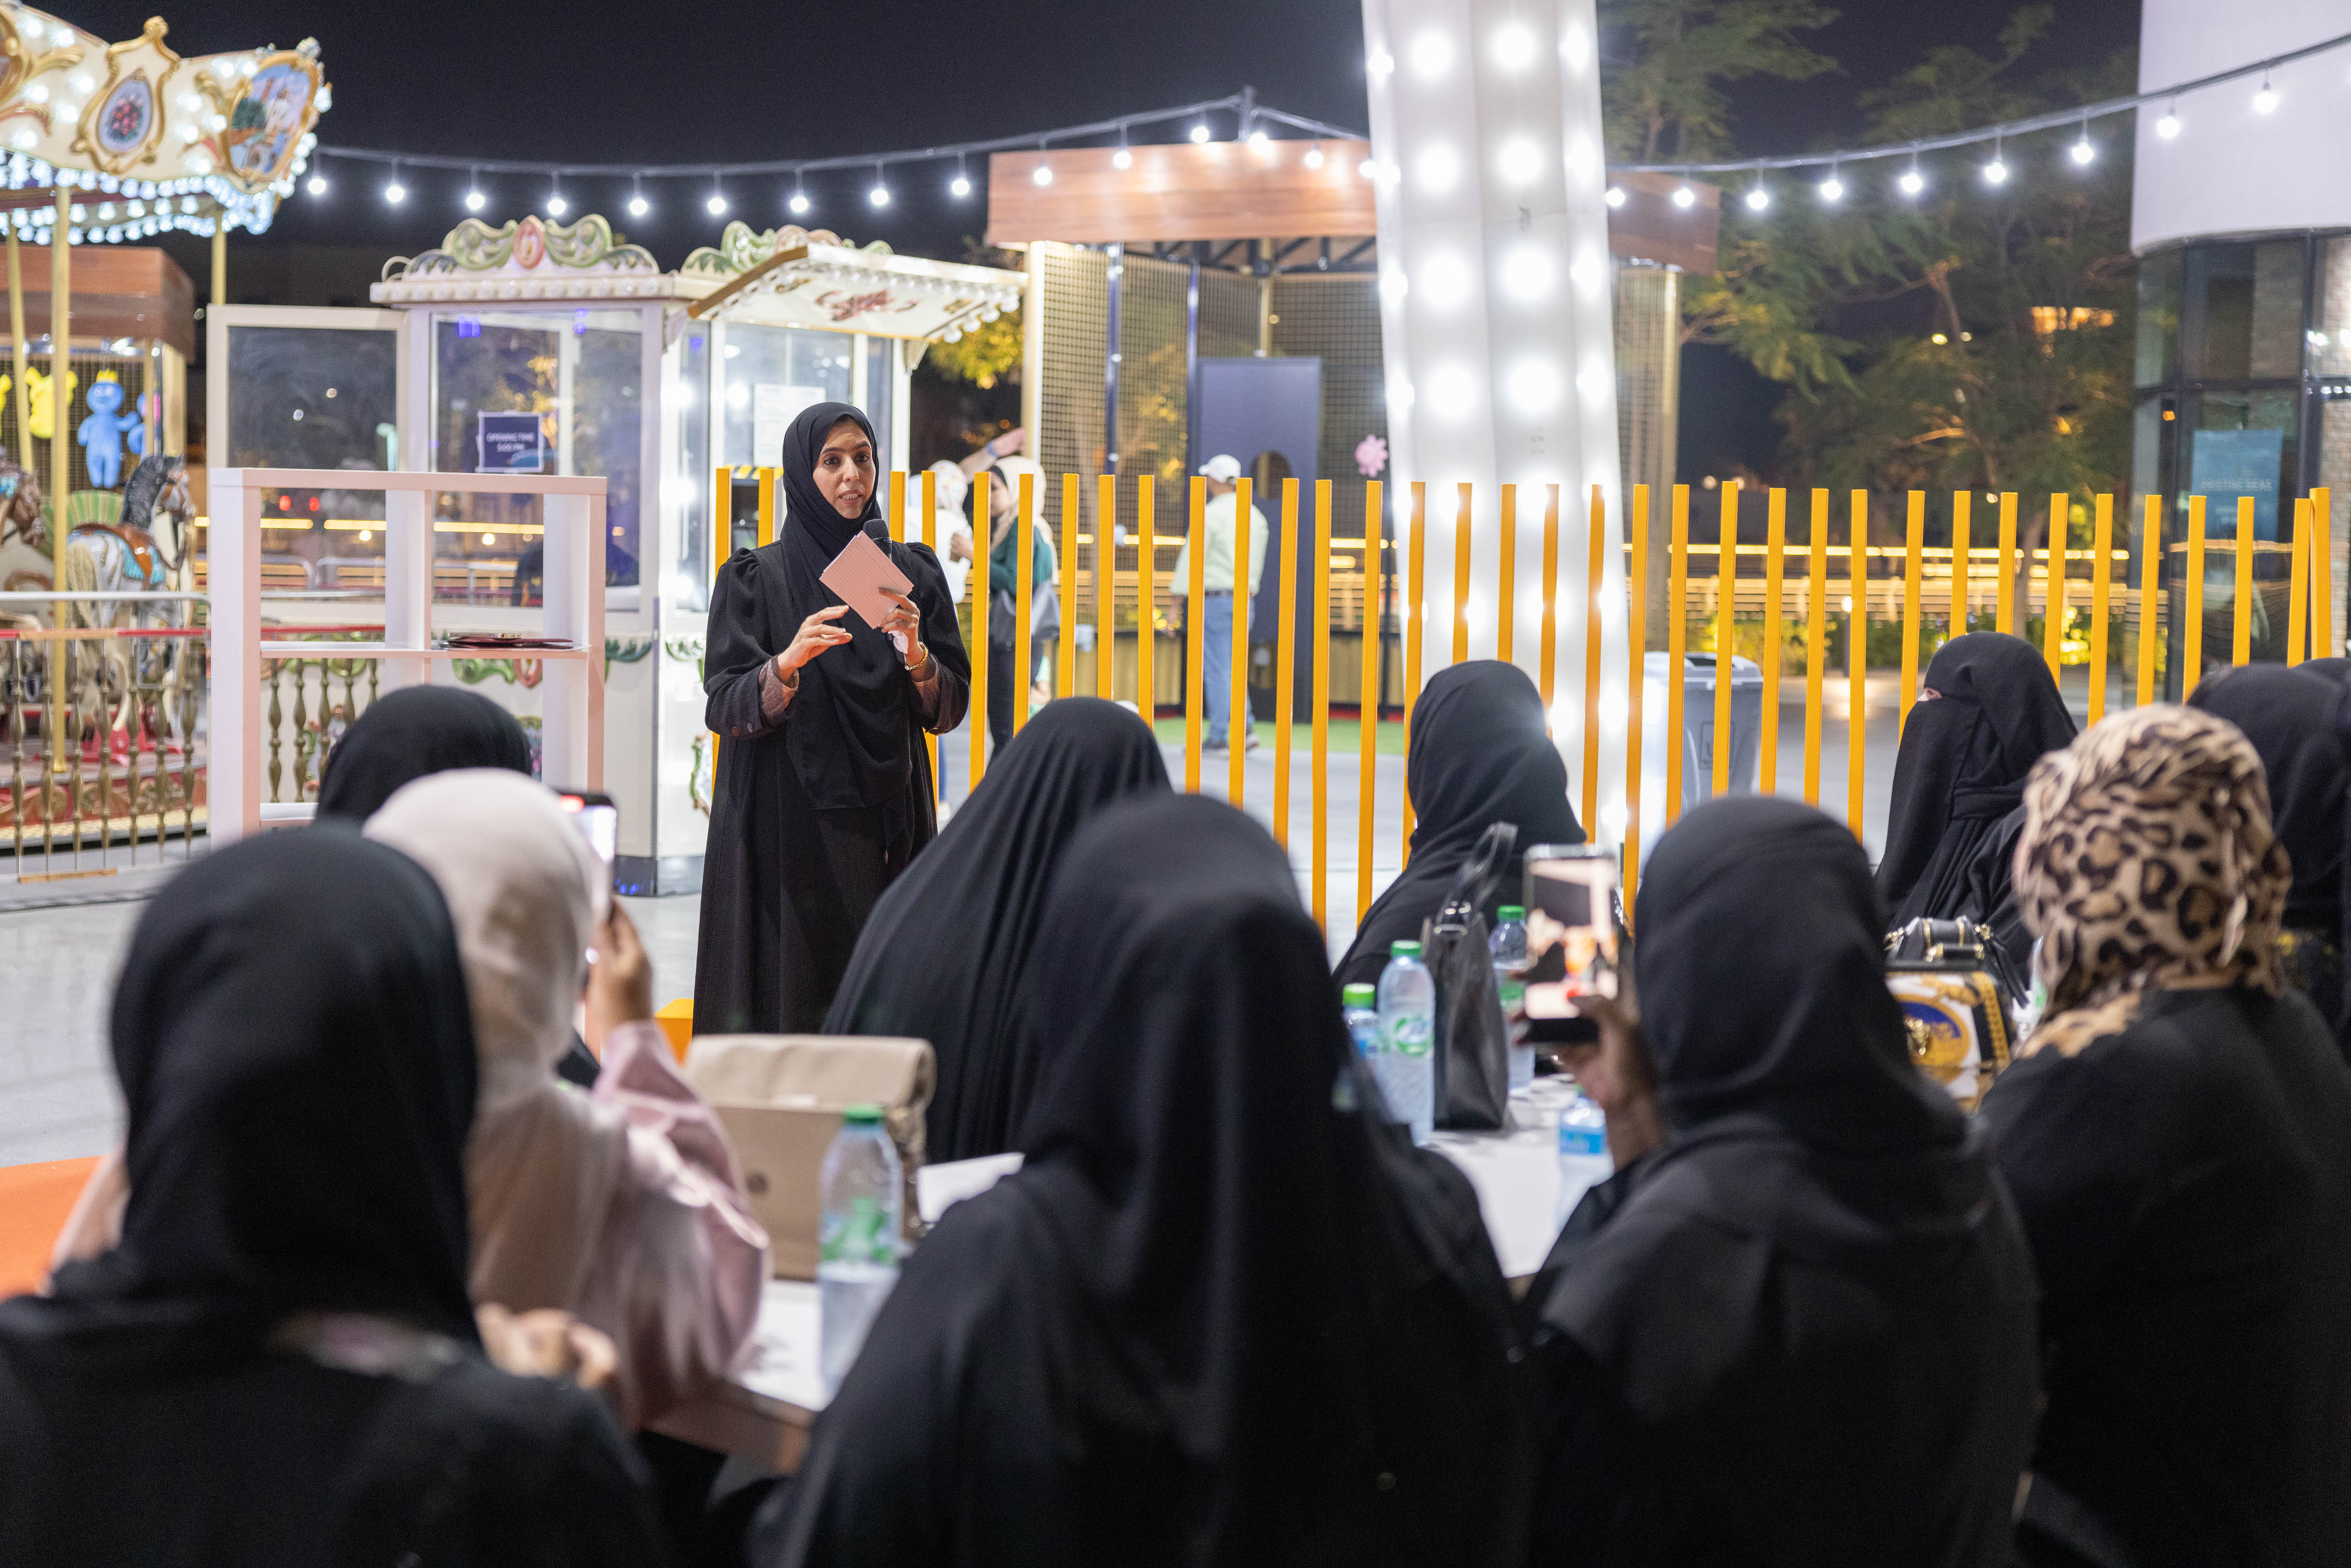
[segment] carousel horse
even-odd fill
[[[5,544],[12,533],[40,557],[47,558],[50,550],[50,539],[42,505],[42,493],[35,474],[16,463],[4,449],[0,449],[0,544]],[[44,590],[51,586],[44,576],[39,586]]]
[[[187,543],[194,517],[183,457],[152,454],[143,458],[126,485],[118,522],[84,522],[72,527],[67,539],[63,591],[105,593],[167,591],[180,581],[187,561]],[[131,672],[122,642],[109,639],[98,668],[108,697],[121,699],[117,727],[130,719]],[[133,607],[119,601],[68,601],[65,623],[72,627],[113,628],[138,622]],[[152,650],[141,652],[138,674],[142,685],[170,673],[179,655],[178,639],[162,639]]]

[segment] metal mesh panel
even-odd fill
[[[1629,519],[1633,486],[1648,485],[1651,497],[1646,621],[1653,643],[1662,643],[1667,612],[1667,568],[1670,538],[1669,498],[1676,470],[1679,343],[1678,273],[1665,268],[1620,265],[1616,269],[1614,342],[1617,361],[1620,459],[1625,513]]]
[[[1378,566],[1359,543],[1365,538],[1364,481],[1353,457],[1356,447],[1367,435],[1386,436],[1380,312],[1375,278],[1368,275],[1307,274],[1276,277],[1272,286],[1270,338],[1275,355],[1321,358],[1322,364],[1319,475],[1333,482],[1332,612],[1333,628],[1360,632],[1364,590],[1361,573],[1365,565]],[[1301,495],[1301,513],[1311,518],[1311,495]]]
[[[1039,429],[1031,433],[1029,449],[1056,492],[1062,473],[1095,474],[1101,470],[1104,428],[1103,374],[1107,310],[1107,256],[1052,244],[1043,247],[1043,319],[1039,373],[1040,383]]]
[[[1262,282],[1256,277],[1204,269],[1201,276],[1197,352],[1201,358],[1252,356],[1259,352]]]

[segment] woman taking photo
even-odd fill
[[[967,710],[968,669],[945,576],[931,549],[889,540],[879,508],[875,439],[864,414],[848,404],[826,402],[804,410],[785,434],[780,462],[788,511],[775,543],[738,552],[720,570],[709,610],[705,724],[721,737],[704,884],[695,989],[696,1032],[814,1032],[820,1030],[862,925],[883,889],[937,831],[925,733],[954,729]],[[820,575],[859,531],[869,535],[913,585],[877,625],[868,625],[821,582]]]

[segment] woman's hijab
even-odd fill
[[[2275,994],[2283,988],[2276,940],[2294,876],[2286,850],[2272,825],[2267,782],[2260,755],[2235,725],[2213,714],[2174,705],[2150,705],[2108,718],[2036,766],[2025,791],[2025,828],[2016,852],[2013,883],[2025,920],[2041,939],[2035,971],[2048,996],[2046,1014],[2020,1051],[2053,1048],[2067,1054],[2127,1026],[2149,991],[2242,985]]]
[[[1118,705],[1090,697],[1068,697],[1047,705],[990,763],[987,775],[938,837],[884,894],[860,936],[825,1026],[830,1033],[912,1037],[930,1040],[937,1059],[937,1083],[928,1112],[925,1158],[941,1163],[1012,1149],[1019,1116],[1035,1093],[1035,1059],[1020,1030],[1019,984],[1046,913],[1047,887],[1072,835],[1102,809],[1136,794],[1167,792],[1170,783],[1155,737],[1137,716]]]
[[[900,797],[908,786],[916,725],[904,661],[889,638],[852,611],[834,623],[852,638],[802,666],[789,721],[784,727],[788,752],[803,788],[817,809],[871,807]],[[854,536],[864,532],[886,550],[890,546],[879,500],[886,476],[880,475],[859,518],[845,518],[818,489],[814,471],[829,434],[846,419],[873,443],[877,464],[882,449],[864,413],[849,403],[826,402],[807,408],[794,419],[782,438],[780,465],[787,510],[778,535],[786,623],[773,629],[781,649],[809,614],[842,601],[821,582],[821,575]]]
[[[471,1344],[476,1336],[465,1281],[467,1235],[462,1155],[475,1102],[475,1065],[463,977],[447,912],[429,875],[407,857],[353,835],[288,831],[244,841],[199,859],[160,891],[139,922],[115,991],[110,1023],[114,1063],[127,1109],[128,1205],[118,1245],[91,1261],[62,1267],[35,1322],[45,1338],[112,1330],[149,1331],[148,1351],[174,1359],[249,1350],[291,1312],[378,1314]]]
[[[1586,836],[1567,800],[1567,770],[1546,729],[1541,700],[1533,682],[1512,664],[1481,659],[1447,667],[1427,682],[1413,708],[1406,783],[1416,818],[1408,864],[1368,911],[1337,971],[1342,982],[1374,981],[1395,941],[1421,939],[1423,922],[1437,913],[1450,884],[1487,829],[1498,821],[1516,825],[1515,851],[1483,913],[1491,920],[1498,904],[1519,901],[1523,852],[1535,844],[1581,844]]]
[[[585,987],[587,953],[610,905],[602,862],[549,789],[500,769],[472,769],[434,775],[402,789],[367,823],[366,835],[403,852],[431,873],[446,901],[463,964],[478,1062],[478,1095],[465,1160],[473,1241],[471,1281],[473,1299],[524,1309],[571,1306],[627,1155],[625,1127],[595,1117],[585,1096],[553,1076],[552,1067],[569,1047],[575,1008]]]
[[[388,693],[367,706],[327,755],[318,808],[318,817],[365,821],[403,785],[429,774],[461,768],[503,768],[527,776],[532,771],[528,738],[517,718],[481,694],[427,685]]]
[[[2226,671],[2202,681],[2189,699],[2189,706],[2229,721],[2250,741],[2262,764],[2274,832],[2291,859],[2293,879],[2282,919],[2285,927],[2325,932],[2329,940],[2342,941],[2346,906],[2346,781],[2351,770],[2337,723],[2347,703],[2341,683],[2284,665],[2256,664]]]
[[[1886,846],[1876,878],[1896,929],[1918,917],[1992,919],[1992,908],[1968,908],[1970,876],[1986,852],[1997,852],[2002,823],[2021,804],[2025,777],[2040,756],[2068,744],[2077,731],[2040,651],[2024,639],[1998,632],[1964,634],[1945,643],[1931,660],[1922,685],[1939,698],[1917,704],[1905,720],[1897,758]],[[1994,868],[1990,885],[1998,888],[2005,868]]]

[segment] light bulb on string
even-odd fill
[[[1982,168],[1981,173],[1985,183],[1995,187],[2004,184],[2009,175],[2009,171],[2002,156],[2001,140],[1996,136],[1993,159]]]
[[[1623,186],[1611,184],[1604,193],[1604,201],[1611,209],[1622,208],[1628,198]]]
[[[1672,193],[1671,202],[1678,209],[1687,211],[1696,204],[1697,197],[1694,188],[1688,183],[1687,176]]]
[[[1320,141],[1316,141],[1302,159],[1303,165],[1309,169],[1319,169],[1324,162],[1324,156]]]
[[[2261,87],[2252,99],[2252,108],[2256,113],[2266,115],[2273,111],[2279,100],[2277,93],[2273,89],[2269,77],[2265,72]]]
[[[969,196],[972,188],[967,174],[967,163],[964,155],[958,153],[956,175],[950,183],[950,193],[959,199]]]
[[[1759,179],[1745,194],[1744,201],[1750,211],[1760,214],[1768,209],[1771,200],[1770,193]]]
[[[468,211],[480,212],[486,204],[486,198],[483,193],[477,188],[469,187],[463,199],[463,203]]]
[[[2069,150],[2069,156],[2077,166],[2087,166],[2095,160],[2096,153],[2095,144],[2089,140],[2086,118],[2083,123],[2078,139]]]
[[[714,170],[712,192],[705,201],[705,210],[713,216],[723,215],[728,209],[728,204],[720,183],[719,175]]]
[[[868,193],[869,204],[878,209],[887,207],[890,204],[892,197],[886,183],[883,165],[876,163],[875,182]]]
[[[2175,140],[2180,132],[2182,123],[2177,115],[2176,99],[2157,121],[2155,129],[2158,136],[2165,140]]]
[[[560,218],[568,212],[569,203],[560,191],[559,176],[550,176],[550,191],[545,204],[547,212],[550,216]]]
[[[1043,161],[1046,153],[1045,144],[1040,141],[1040,162],[1032,172],[1031,178],[1034,184],[1041,188],[1051,185],[1054,176],[1053,170],[1049,162]]]
[[[1195,124],[1190,130],[1189,138],[1195,144],[1205,143],[1210,140],[1211,133],[1208,126],[1204,120]]]
[[[1828,175],[1817,186],[1818,194],[1823,202],[1829,204],[1834,204],[1842,201],[1845,189],[1840,177],[1838,167],[1833,164]]]
[[[795,216],[803,215],[809,212],[811,203],[804,189],[804,179],[796,172],[794,192],[787,204],[789,211]]]
[[[642,191],[642,176],[632,179],[632,194],[626,207],[631,216],[642,218],[646,215],[651,208]]]
[[[392,167],[392,178],[381,193],[388,204],[398,205],[403,202],[407,193],[404,185],[401,183],[399,166],[396,162]]]
[[[1910,166],[1897,180],[1897,187],[1906,197],[1917,197],[1924,191],[1926,183],[1915,152]]]
[[[1118,127],[1119,142],[1112,159],[1113,167],[1123,171],[1132,166],[1133,157],[1127,144],[1127,127],[1122,121]]]
[[[322,172],[314,172],[308,180],[306,188],[308,193],[314,197],[323,197],[329,190],[329,182]]]

